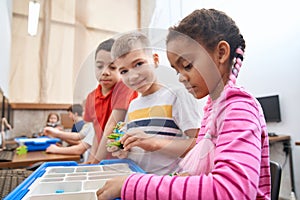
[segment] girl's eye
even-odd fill
[[[122,70],[121,69],[120,74],[124,74],[128,72],[128,70]]]
[[[189,63],[183,67],[186,71],[188,71],[193,67],[192,63]]]

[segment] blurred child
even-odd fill
[[[127,131],[120,141],[123,144],[125,152],[129,150],[128,158],[134,161],[144,170],[148,173],[152,173],[161,175],[170,173],[177,169],[180,159],[195,143],[195,138],[200,127],[200,116],[197,107],[197,103],[193,96],[184,91],[168,88],[158,82],[155,71],[158,66],[159,59],[157,54],[153,54],[147,36],[138,31],[124,34],[116,40],[112,48],[112,56],[124,82],[128,87],[140,93],[141,96],[133,100],[130,104],[126,115]],[[119,151],[114,155],[118,154],[123,151]]]
[[[83,106],[80,104],[74,104],[69,107],[67,111],[68,111],[69,116],[74,122],[71,132],[65,131],[61,130],[63,129],[58,129],[51,127],[45,127],[43,132],[45,136],[59,138],[64,141],[71,145],[78,144],[80,141],[85,135],[79,134],[77,133],[80,133],[82,128],[85,123],[82,118],[83,110]]]
[[[60,119],[58,113],[51,112],[50,114],[49,112],[46,123],[46,127],[51,127],[55,128],[62,129],[62,127],[60,123]]]
[[[73,105],[72,105],[67,109],[69,116],[74,122],[73,126],[72,127],[71,132],[80,132],[85,122],[83,120],[83,106],[80,104],[75,104]]]
[[[49,146],[46,150],[47,153],[63,154],[82,155],[84,154],[84,161],[88,161],[89,151],[88,151],[92,145],[94,136],[95,136],[95,132],[94,130],[93,123],[89,122],[87,124],[86,122],[79,133],[78,132],[77,138],[79,139],[76,144],[66,147],[58,146],[53,144]],[[61,133],[58,133],[58,135],[61,135]],[[71,135],[73,134],[69,134],[67,135]],[[86,150],[87,152],[85,155]]]
[[[93,139],[95,135],[94,126],[93,128],[93,123],[89,122],[86,123],[85,122],[83,126],[80,131],[81,132],[73,132],[73,134],[68,133],[70,132],[57,131],[54,129],[48,130],[46,134],[53,137],[59,138],[72,144],[74,144],[71,146],[63,147],[59,145],[55,145],[53,144],[49,146],[46,150],[47,153],[63,154],[82,155],[83,155],[84,161],[87,161],[89,156],[90,156],[89,151],[89,150],[93,143]],[[86,102],[85,99],[82,104],[82,115],[84,115],[84,110]],[[77,109],[78,111],[78,107],[77,105]]]
[[[209,95],[207,103],[204,109],[204,116],[198,138],[197,144],[185,157],[181,166],[188,176],[162,176],[134,174],[127,177],[117,177],[106,182],[105,186],[97,191],[98,199],[110,199],[121,196],[122,199],[137,199],[142,196],[146,199],[249,199],[270,199],[270,173],[268,137],[263,112],[257,100],[242,88],[235,86],[236,79],[242,63],[245,46],[245,41],[234,21],[223,12],[212,9],[202,9],[195,11],[183,19],[178,26],[171,28],[167,38],[167,55],[172,66],[179,74],[179,80],[195,98],[200,99]]]
[[[6,131],[10,131],[12,130],[12,126],[10,125],[5,117],[1,117],[3,118],[0,118],[0,132],[1,130],[0,139],[0,146],[2,149],[6,149],[6,137],[5,135]]]
[[[94,157],[93,159],[88,161],[88,163],[97,163],[108,156],[105,145],[107,141],[106,136],[110,134],[118,121],[124,121],[125,115],[131,100],[137,97],[137,93],[130,89],[120,80],[120,76],[114,64],[110,54],[111,48],[114,42],[114,39],[108,39],[99,44],[95,53],[95,72],[96,78],[99,84],[98,87],[87,96],[85,109],[84,120],[87,122],[93,122],[94,127],[96,134],[94,138],[91,153]],[[99,146],[100,142],[104,144]]]

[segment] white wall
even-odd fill
[[[0,86],[4,92],[5,96],[9,97],[9,92],[8,94],[9,88],[9,79],[10,59],[11,35],[11,27],[12,5],[12,1],[8,0],[1,0],[0,3],[0,25],[1,23],[0,40],[1,47],[0,50]]]
[[[157,6],[152,20],[151,27],[165,29],[177,22],[195,9],[199,8],[214,8],[224,11],[235,20],[241,31],[246,41],[246,54],[242,69],[238,79],[238,84],[242,85],[249,91],[256,96],[265,96],[273,94],[279,94],[282,118],[282,122],[278,123],[267,123],[268,131],[280,134],[289,134],[292,139],[292,144],[294,167],[294,173],[297,197],[300,198],[300,146],[295,146],[294,141],[300,141],[300,108],[299,104],[300,94],[300,65],[299,61],[300,53],[300,22],[299,7],[296,0],[276,1],[267,0],[263,1],[255,0],[250,1],[224,0],[204,0],[200,1],[186,0],[170,0],[168,1],[157,1]],[[280,164],[284,165],[280,197],[289,198],[290,192],[290,180],[288,159],[284,166],[285,156],[282,150],[282,144],[272,145],[270,155],[272,160],[277,160]]]

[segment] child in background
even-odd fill
[[[108,157],[105,145],[107,141],[106,135],[110,135],[118,121],[124,121],[126,112],[129,104],[131,100],[137,97],[137,93],[130,89],[120,80],[120,76],[111,58],[110,52],[114,41],[113,39],[109,39],[101,43],[100,43],[95,52],[95,72],[96,78],[99,84],[98,87],[87,96],[85,109],[84,120],[87,122],[93,122],[94,127],[96,134],[94,138],[91,153],[94,157],[93,159],[88,161],[88,163],[99,163],[99,161]],[[99,145],[101,141],[104,145]]]
[[[50,127],[57,128],[61,130],[62,128],[61,124],[60,126],[60,121],[58,113],[50,112],[52,113],[49,113],[47,118],[46,127]]]
[[[116,153],[120,157],[124,157],[121,153],[128,153],[128,158],[132,160],[144,170],[148,173],[152,173],[160,175],[168,174],[177,169],[180,159],[195,143],[195,138],[200,127],[200,115],[197,109],[198,104],[194,98],[186,90],[168,88],[158,82],[155,71],[158,66],[159,59],[157,54],[153,54],[147,36],[138,31],[125,34],[118,38],[115,42],[112,48],[112,56],[124,83],[130,88],[142,94],[130,103],[126,117],[127,129],[126,133],[120,140],[124,147],[125,152],[121,150]]]
[[[71,132],[80,132],[85,122],[83,120],[83,108],[81,104],[75,104],[73,105],[72,105],[67,109],[69,116],[74,122],[73,126],[72,127]]]
[[[270,174],[268,138],[265,121],[261,107],[255,98],[243,89],[235,85],[236,79],[242,63],[245,46],[245,42],[235,22],[223,12],[212,9],[203,9],[195,11],[183,19],[178,26],[171,28],[167,38],[167,46],[168,58],[172,66],[179,74],[179,79],[194,96],[199,99],[209,95],[196,146],[186,156],[188,160],[183,160],[188,166],[184,169],[190,176],[162,176],[134,174],[127,177],[117,177],[106,182],[105,186],[97,191],[98,199],[108,199],[121,196],[122,199],[136,199],[142,196],[149,199],[270,199]],[[205,149],[200,147],[214,147]],[[195,164],[199,169],[195,170]]]
[[[45,127],[43,132],[45,136],[53,137],[55,138],[59,138],[64,141],[68,143],[70,145],[74,145],[79,144],[79,143],[84,136],[85,138],[85,133],[84,135],[80,134],[81,130],[85,123],[82,118],[83,113],[83,106],[80,104],[74,104],[69,107],[67,111],[68,111],[69,116],[74,122],[71,132],[67,132],[60,129],[52,128],[54,127]]]
[[[83,155],[84,161],[87,161],[90,155],[89,150],[93,143],[93,139],[95,135],[94,126],[93,128],[93,123],[89,122],[88,122],[83,125],[83,126],[79,133],[69,134],[71,133],[65,133],[61,132],[56,134],[54,133],[55,136],[59,138],[64,138],[64,139],[68,138],[70,140],[75,140],[77,143],[71,146],[65,147],[58,146],[53,144],[49,146],[46,150],[47,153],[64,154],[79,155]],[[83,101],[83,107],[84,109],[85,103],[85,101]],[[71,135],[74,136],[76,135],[76,137],[71,137]],[[84,114],[84,110],[83,109],[83,114]],[[53,137],[53,132],[52,135]]]
[[[92,145],[94,136],[95,134],[93,123],[89,122],[87,124],[86,122],[79,133],[78,132],[77,138],[79,139],[77,143],[71,146],[63,147],[64,146],[59,146],[52,144],[46,149],[47,154],[48,153],[63,154],[80,155],[84,154],[87,150],[89,150]],[[84,155],[84,161],[87,161],[88,159],[89,154],[87,153],[85,157]]]
[[[5,135],[6,131],[10,131],[12,130],[12,126],[10,125],[5,117],[1,117],[3,118],[0,118],[0,132],[1,130],[0,139],[0,146],[2,149],[6,149],[6,138],[5,140],[6,136]]]

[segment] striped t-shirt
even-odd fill
[[[179,176],[172,177],[168,176],[163,176],[134,174],[128,177],[122,188],[122,199],[207,199],[211,200],[216,199],[270,199],[270,184],[269,150],[266,126],[262,110],[258,102],[250,95],[241,88],[226,86],[221,97],[221,106],[215,114],[214,128],[217,132],[216,147],[214,161],[214,167],[208,175],[187,176],[183,177]],[[210,113],[214,102],[210,100],[204,110],[204,116],[199,134],[199,141],[203,138]],[[192,160],[189,162],[196,162]]]
[[[199,110],[196,110],[199,105],[195,98],[187,92],[184,88],[180,89],[171,89],[163,87],[154,93],[146,96],[142,96],[132,101],[128,109],[126,118],[127,126],[127,131],[136,130],[144,131],[148,135],[157,139],[164,138],[171,140],[180,139],[186,139],[187,137],[183,132],[190,129],[200,129],[200,117]],[[180,159],[180,155],[175,155],[173,152],[167,153],[162,150],[159,150],[150,152],[138,147],[132,147],[127,157],[132,160],[148,173],[163,175],[171,173],[177,170]]]

